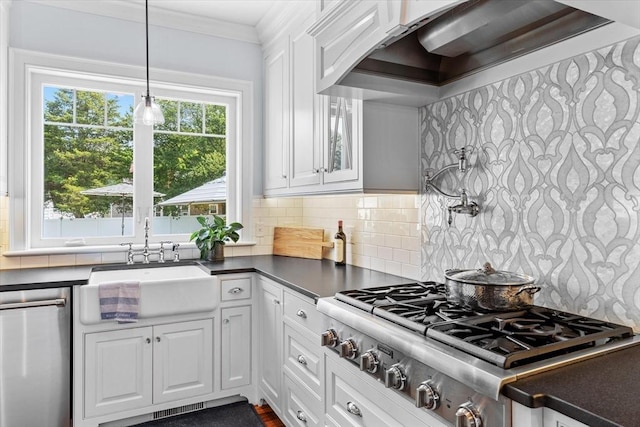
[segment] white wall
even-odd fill
[[[10,10],[10,47],[63,55],[145,67],[145,24],[17,0],[12,2]],[[153,68],[181,71],[253,82],[254,98],[254,158],[253,185],[255,194],[262,194],[262,54],[261,45],[156,26],[150,21],[149,35],[150,79],[153,80]],[[139,77],[144,78],[144,68]]]

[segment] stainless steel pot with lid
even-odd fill
[[[533,295],[542,288],[534,285],[535,279],[527,275],[505,271],[498,271],[493,268],[490,263],[486,263],[482,269],[476,270],[449,270],[445,271],[447,297],[448,301],[476,310],[495,311],[507,311],[525,308],[533,304]]]

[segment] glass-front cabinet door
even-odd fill
[[[361,118],[362,101],[336,96],[326,96],[325,100],[326,104],[326,120],[324,126],[324,142],[323,147],[324,173],[323,182],[328,183],[357,180],[359,175],[359,140],[361,133]]]

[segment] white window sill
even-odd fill
[[[38,256],[49,255],[79,254],[94,253],[105,253],[126,252],[128,248],[120,245],[102,245],[98,246],[77,246],[61,247],[39,248],[35,248],[23,250],[11,250],[3,252],[2,255],[8,257]],[[256,242],[252,241],[244,241],[235,243],[227,243],[226,246],[231,247],[256,246]],[[197,249],[195,243],[189,242],[176,242],[180,244],[180,249]],[[159,244],[149,244],[150,249],[159,249]],[[141,249],[143,244],[134,244],[133,249]],[[166,247],[170,250],[172,248]]]

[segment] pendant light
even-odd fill
[[[148,125],[164,124],[164,117],[161,109],[158,104],[155,103],[155,98],[150,95],[149,82],[149,35],[148,0],[145,0],[145,14],[146,36],[146,95],[143,95],[143,100],[137,106],[134,111],[134,123]]]

